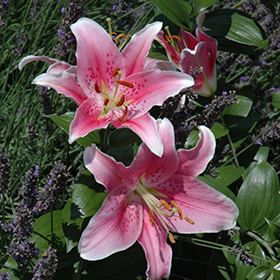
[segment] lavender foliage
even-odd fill
[[[8,192],[9,183],[10,175],[10,160],[8,159],[6,154],[0,150],[0,192]]]

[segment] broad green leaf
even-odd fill
[[[40,217],[35,221],[34,226],[34,231],[30,239],[30,242],[36,242],[36,246],[40,251],[40,255],[44,253],[50,246],[54,248],[59,249],[63,248],[65,245],[64,233],[62,227],[62,210],[57,210],[46,214]]]
[[[193,0],[194,4],[194,10],[192,14],[192,16],[194,16],[205,10],[217,2],[219,1],[215,0]]]
[[[269,152],[269,149],[271,149],[267,146],[261,146],[255,156],[254,159],[258,164],[262,162],[267,160]]]
[[[222,114],[223,114],[224,117],[225,115],[234,116],[247,117],[251,109],[253,102],[248,98],[244,96],[240,95],[238,95],[238,103],[232,104],[231,106],[224,109]]]
[[[207,14],[203,25],[210,29],[209,35],[217,39],[219,43],[218,48],[225,51],[229,51],[239,53],[244,53],[248,54],[254,52],[250,46],[255,46],[263,48],[267,51],[268,43],[267,38],[264,31],[260,25],[256,22],[247,14],[241,11],[233,9],[222,9],[214,11]],[[248,26],[245,24],[249,24]],[[251,32],[253,32],[251,36]]]
[[[231,17],[231,26],[226,36],[226,38],[236,42],[242,43],[247,45],[256,46],[262,48],[267,52],[268,50],[268,42],[267,38],[263,36],[262,30],[260,28],[252,18],[249,18],[244,16],[237,13],[234,13]]]
[[[107,194],[103,192],[104,188],[95,181],[93,176],[88,172],[84,172],[80,177],[74,187],[72,196],[71,211],[71,219],[74,220],[93,216],[100,208]]]
[[[259,243],[258,243],[254,241],[251,241],[242,246],[249,249],[251,256],[252,260],[254,264],[259,266],[262,265],[267,265],[268,263],[267,258],[266,260],[266,255]]]
[[[268,279],[268,278],[272,272],[272,269],[268,266],[262,265],[257,267],[249,273],[247,277],[248,279],[249,280],[264,280]]]
[[[230,185],[241,177],[244,171],[244,167],[237,168],[233,165],[226,165],[228,166],[221,167],[216,168],[214,172],[215,174],[217,171],[217,176],[215,179],[215,181],[220,183],[224,186],[226,187]]]
[[[141,140],[138,135],[137,135],[132,131],[129,129],[126,128],[122,129],[117,129],[112,132],[109,137],[109,148],[113,148],[111,149],[123,147],[125,146],[139,142],[141,142]]]
[[[213,178],[205,175],[206,176],[199,176],[195,178],[198,179],[198,180],[205,183],[211,187],[215,189],[223,194],[228,197],[235,202],[236,198],[232,191],[225,186],[221,184],[221,183],[217,181]]]
[[[66,245],[66,251],[67,253],[71,251],[76,245],[77,247],[80,238],[83,219],[79,219],[74,221],[71,218],[71,201],[68,201],[62,211],[62,224],[65,237]]]
[[[73,112],[68,112],[64,114],[59,116],[57,114],[47,115],[46,117],[50,118],[51,119],[68,134],[69,134],[69,128],[71,123],[75,116],[75,113]],[[77,142],[84,147],[92,146],[90,145],[93,143],[100,144],[100,137],[98,131],[94,131],[83,137],[78,139]]]
[[[191,30],[193,24],[192,23],[190,19],[190,17],[192,10],[191,6],[185,1],[181,0],[171,0],[173,1],[167,0],[151,0],[152,3],[168,18],[178,26],[188,30]]]
[[[241,227],[246,230],[252,230],[262,235],[267,230],[268,226],[264,218],[272,220],[274,218],[280,213],[280,208],[279,181],[276,173],[272,166],[265,161],[263,161],[250,172],[240,188],[237,196],[236,203],[240,211],[238,221]]]
[[[217,122],[216,123],[215,121],[214,126],[211,127],[211,131],[212,131],[215,137],[215,139],[221,138],[222,137],[226,135],[226,134],[230,131],[221,124]]]
[[[190,149],[196,146],[197,143],[199,139],[199,131],[197,130],[193,131],[192,131],[188,137],[184,145],[185,150],[186,149]]]
[[[279,219],[280,215],[279,215],[275,218],[278,218],[278,223],[275,222],[268,219],[265,219],[269,227],[268,232],[268,236],[270,237],[270,241],[274,241],[276,239],[280,240],[280,226]]]
[[[272,104],[275,108],[280,109],[280,91],[275,92],[272,96]]]
[[[133,147],[130,145],[128,145],[128,146],[111,149],[107,150],[107,154],[115,158],[116,161],[124,163],[126,166],[130,165],[133,160],[133,154],[134,156]]]

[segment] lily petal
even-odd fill
[[[173,96],[178,93],[183,89],[194,85],[194,81],[192,77],[184,73],[175,72],[171,71],[165,71],[156,70],[152,71],[147,71],[129,76],[126,80],[135,86],[125,94],[126,100],[131,101],[128,105],[127,119],[139,117],[145,113],[149,110],[155,105],[161,105],[168,97]]]
[[[126,167],[120,162],[116,162],[114,158],[105,154],[98,150],[95,144],[92,144],[92,146],[85,149],[83,158],[84,160],[85,167],[94,175],[97,182],[104,185],[109,192],[115,187],[122,184],[121,175],[125,173]]]
[[[125,121],[121,121],[119,120],[112,123],[117,129],[124,128],[128,128],[135,132],[148,147],[151,151],[151,152],[160,157],[162,156],[163,152],[163,146],[157,129],[156,122],[153,117],[150,116],[149,113],[145,114],[139,118],[137,118]]]
[[[64,65],[68,65],[70,68],[70,65],[69,64],[65,62],[61,62],[61,61],[57,59],[50,58],[46,56],[38,56],[31,55],[24,57],[20,62],[18,67],[21,71],[25,65],[31,62],[39,60],[48,62],[48,63],[52,64],[58,62],[60,62]]]
[[[215,138],[213,134],[210,129],[205,126],[199,126],[200,134],[199,133],[200,139],[197,144],[194,148],[189,150],[181,149],[178,150],[178,155],[180,160],[179,167],[176,174],[181,174],[193,178],[197,177],[200,174],[206,169],[207,165],[214,155],[216,144]]]
[[[62,94],[70,98],[75,101],[75,102],[78,106],[80,105],[88,98],[80,87],[76,80],[76,78],[75,74],[69,73],[67,71],[61,72],[60,73],[56,67],[56,69],[52,67],[50,71],[48,73],[42,74],[35,78],[32,83],[35,84],[47,87],[50,87],[56,90],[57,92]],[[56,65],[60,68],[60,64],[53,64],[53,65],[57,66]]]
[[[156,59],[152,59],[148,57],[146,57],[144,68],[145,71],[152,70],[157,70],[155,69],[161,70],[172,71],[176,71],[177,69],[177,67],[173,62],[169,61],[164,61]]]
[[[239,212],[237,207],[233,201],[221,193],[206,184],[195,179],[191,180],[184,176],[178,175],[174,175],[168,182],[161,184],[159,190],[176,202],[180,208],[184,217],[190,218],[195,224],[191,224],[174,216],[169,219],[162,217],[170,230],[175,232],[184,233],[217,232],[235,227],[235,222],[238,216]]]
[[[167,232],[161,229],[157,222],[153,227],[149,218],[148,210],[144,207],[144,218],[143,229],[138,239],[138,241],[142,247],[146,256],[147,262],[147,269],[146,273],[150,280],[157,280],[169,276],[170,272],[171,265],[172,251],[170,246],[166,243]]]
[[[89,260],[98,260],[103,259],[112,254],[126,249],[133,245],[138,238],[142,230],[143,218],[142,201],[137,195],[130,195],[130,190],[123,185],[120,185],[112,190],[108,195],[99,211],[93,216],[86,228],[83,232],[79,244],[79,251],[82,258]]]
[[[77,61],[77,78],[82,88],[88,96],[91,93],[95,92],[95,84],[96,82],[101,90],[105,85],[105,89],[108,93],[113,92],[115,86],[115,82],[112,74],[115,69],[118,68],[122,71],[122,75],[126,76],[123,58],[117,47],[112,40],[110,35],[97,23],[87,18],[80,18],[77,22],[70,27],[77,40],[77,49],[76,53]]]
[[[125,60],[126,68],[126,75],[128,76],[143,71],[145,59],[149,52],[152,43],[155,37],[162,28],[162,22],[155,22],[148,25],[143,29],[137,33],[133,35],[130,41],[123,50],[122,54]]]
[[[72,143],[79,138],[85,136],[92,131],[102,128],[106,128],[109,125],[110,121],[105,117],[98,120],[98,119],[103,111],[104,106],[103,99],[102,95],[97,95],[93,98],[90,98],[83,102],[77,110],[75,117],[70,126],[69,133],[69,143]]]

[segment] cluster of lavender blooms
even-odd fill
[[[272,122],[271,124],[267,124],[266,126],[262,128],[259,134],[259,136],[253,135],[252,139],[255,144],[262,145],[263,142],[268,142],[279,141],[280,139],[280,122]]]
[[[41,259],[38,260],[34,267],[33,272],[33,276],[32,280],[52,280],[56,272],[58,259],[57,261],[57,259],[56,250],[50,247],[49,249],[42,254]]]
[[[11,223],[1,223],[0,226],[2,230],[8,233],[8,237],[11,241],[9,246],[7,248],[7,254],[11,255],[24,270],[28,270],[30,260],[38,257],[39,251],[35,246],[36,244],[29,241],[29,239],[33,232],[34,218],[34,214],[37,215],[47,212],[49,208],[64,191],[68,183],[70,173],[66,171],[66,166],[59,161],[55,163],[55,167],[51,170],[49,179],[43,190],[38,191],[39,177],[39,167],[37,166],[29,171],[27,172],[25,182],[20,191],[22,199],[16,209],[15,214],[15,220]],[[39,261],[34,269],[34,279],[52,279],[48,275],[54,275],[57,260],[55,249],[49,249],[42,257],[41,261]],[[40,275],[46,275],[46,278],[40,278]],[[45,271],[46,266],[49,270]]]
[[[1,29],[1,28],[6,26],[6,22],[5,22],[8,11],[9,4],[9,0],[2,0],[0,4],[0,31]]]
[[[173,98],[166,100],[161,109],[161,115],[167,116],[170,118],[175,130],[175,139],[176,145],[184,144],[190,132],[194,129],[199,125],[205,125],[209,127],[213,126],[215,121],[219,121],[221,113],[223,109],[228,107],[235,103],[239,103],[235,92],[223,92],[221,96],[216,96],[210,104],[205,105],[204,109],[201,113],[196,115],[195,117],[191,118],[195,109],[196,109],[193,100],[198,97],[189,91],[182,90],[178,95]],[[183,96],[186,96],[188,100],[187,104],[183,104],[179,110],[178,109],[179,104]]]
[[[27,35],[24,29],[22,29],[19,34],[16,35],[17,41],[17,46],[14,52],[15,56],[17,57],[21,57],[21,53],[22,53],[25,40],[27,36]]]
[[[237,256],[240,256],[240,260],[249,264],[253,264],[253,261],[252,258],[248,255],[252,253],[247,246],[239,247],[239,246],[235,244],[232,248],[231,253]]]
[[[8,192],[8,188],[10,175],[10,160],[8,159],[6,154],[0,150],[0,192]]]
[[[143,6],[135,10],[136,9],[134,8],[139,6],[139,2],[142,2],[144,4],[149,1],[146,0],[140,1],[127,1],[113,0],[111,3],[112,7],[106,12],[109,16],[113,18],[116,16],[116,18],[122,18],[116,24],[114,28],[117,29],[123,30],[127,33],[130,29],[137,21],[140,17],[149,11],[152,6],[152,4],[143,5]],[[143,27],[140,25],[137,30],[139,30]]]
[[[7,272],[1,272],[0,275],[0,280],[9,280],[10,278]]]
[[[44,2],[44,0],[33,0],[33,2],[34,6],[30,9],[30,17],[33,22],[35,22],[36,21],[38,16],[38,12],[41,10],[41,7]]]
[[[59,43],[57,44],[55,49],[55,53],[61,57],[69,53],[71,53],[72,64],[76,64],[75,52],[76,50],[76,40],[73,34],[70,29],[70,25],[74,23],[80,18],[85,15],[86,15],[86,11],[84,10],[83,1],[84,0],[73,0],[68,3],[66,8],[63,7],[61,11],[64,16],[62,20],[62,25],[61,23],[60,28],[57,32],[58,38]]]

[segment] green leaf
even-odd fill
[[[280,91],[275,92],[272,96],[272,104],[275,108],[280,109]]]
[[[115,158],[116,161],[124,163],[127,166],[129,166],[133,160],[133,154],[134,156],[133,147],[131,145],[127,146],[118,148],[112,149],[107,150],[107,154]]]
[[[234,116],[247,117],[251,109],[253,102],[248,98],[244,96],[240,95],[237,96],[238,100],[238,103],[235,103],[231,105],[231,106],[224,109],[222,114],[223,114],[224,117],[225,115]]]
[[[262,48],[267,52],[268,50],[268,42],[267,38],[263,36],[263,31],[256,23],[253,19],[246,16],[241,15],[238,13],[234,13],[231,17],[231,26],[226,36],[226,38],[236,42],[242,43],[247,45],[256,46]]]
[[[216,168],[214,172],[215,174],[217,171],[218,175],[216,179],[215,177],[215,181],[220,183],[226,187],[230,185],[240,178],[242,175],[244,171],[244,167],[237,168],[233,165],[226,165],[228,166],[220,167]]]
[[[74,187],[72,196],[71,211],[71,219],[76,220],[82,218],[90,217],[94,215],[98,211],[102,204],[107,194],[103,192],[104,188],[95,181],[93,176],[88,172],[84,172],[80,177]]]
[[[262,265],[257,267],[250,272],[247,277],[248,279],[249,280],[264,280],[268,279],[268,278],[272,272],[272,269],[268,266]]]
[[[264,217],[271,220],[279,214],[280,210],[279,181],[276,173],[272,166],[265,161],[254,168],[246,178],[239,190],[236,203],[240,211],[238,221],[243,229],[248,230],[252,230],[262,235],[267,230],[268,226],[266,223]]]
[[[192,14],[192,16],[194,16],[205,10],[217,2],[217,0],[193,0],[194,4],[194,10]]]
[[[196,146],[197,143],[199,139],[199,131],[197,130],[193,131],[192,131],[188,137],[184,145],[185,150],[186,149],[190,149]]]
[[[30,242],[36,242],[36,246],[40,251],[40,255],[44,253],[50,246],[57,249],[60,249],[65,246],[64,233],[62,227],[62,210],[58,210],[46,214],[40,217],[35,221],[34,226],[34,231],[30,239]]]
[[[212,131],[215,137],[215,139],[221,138],[222,137],[226,135],[226,134],[230,131],[221,124],[217,122],[215,122],[213,127],[211,127],[211,131]]]
[[[133,144],[139,142],[141,142],[141,140],[138,135],[137,135],[132,131],[129,129],[126,128],[122,129],[117,129],[112,132],[109,137],[109,148],[114,149],[114,148],[118,148]]]
[[[258,243],[254,241],[251,241],[242,246],[249,249],[251,255],[250,255],[254,264],[258,266],[263,265],[269,264],[268,263],[266,257],[266,255],[259,243]]]
[[[269,227],[268,232],[268,236],[269,236],[271,241],[274,241],[276,239],[280,240],[280,226],[279,219],[280,215],[279,215],[275,218],[278,218],[278,223],[276,223],[270,220],[265,218],[266,221]]]
[[[64,114],[59,116],[56,114],[49,115],[45,116],[51,119],[69,135],[69,128],[71,123],[75,116],[75,113],[73,112],[68,112]],[[84,147],[92,146],[90,145],[93,143],[100,144],[100,137],[98,131],[94,131],[83,137],[78,139],[77,142]]]
[[[269,152],[269,149],[271,149],[267,146],[261,146],[255,156],[254,159],[258,164],[262,162],[267,160]]]
[[[152,3],[168,18],[178,26],[191,31],[193,23],[190,20],[190,16],[192,11],[192,7],[185,1],[181,0],[151,0]]]

